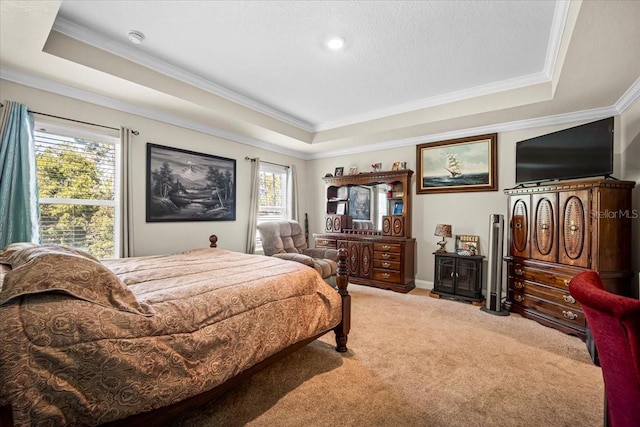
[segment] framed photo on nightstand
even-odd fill
[[[479,236],[473,235],[456,235],[456,239],[455,250],[458,255],[468,256],[479,255]]]

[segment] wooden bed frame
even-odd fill
[[[232,378],[210,390],[179,402],[150,411],[130,416],[104,425],[109,426],[156,425],[167,422],[216,398],[238,385],[243,381],[260,371],[282,359],[286,356],[307,345],[332,330],[327,330],[317,335],[294,344],[276,353],[259,363],[249,368]],[[342,353],[347,351],[347,343],[351,320],[351,298],[347,290],[348,281],[347,266],[347,258],[348,252],[344,249],[338,249],[338,267],[336,281],[337,289],[342,301],[342,309],[341,322],[333,330],[336,337],[336,343],[335,350]],[[11,407],[3,405],[0,409],[0,427],[13,427]],[[211,235],[209,239],[211,248],[217,248],[217,235]]]

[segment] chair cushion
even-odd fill
[[[306,240],[301,226],[295,221],[285,221],[284,220],[259,224],[257,228],[260,233],[264,254],[268,256],[278,253],[301,253],[307,246]]]
[[[303,254],[293,253],[278,253],[271,256],[286,260],[295,261],[313,268],[315,268],[315,264],[313,259],[309,256]]]
[[[574,276],[569,285],[569,291],[581,305],[588,325],[595,341],[604,380],[609,419],[612,426],[640,426],[640,357],[640,302],[636,299],[614,294],[605,290],[600,276],[595,271],[587,271]]]
[[[337,270],[337,263],[334,261],[329,259],[313,258],[314,267],[319,273],[324,280],[336,274]]]

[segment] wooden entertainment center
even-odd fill
[[[636,183],[629,181],[619,181],[612,178],[551,183],[528,187],[518,187],[504,191],[509,197],[509,255],[505,257],[508,267],[508,298],[512,303],[511,310],[545,325],[585,339],[586,331],[586,321],[580,305],[569,293],[568,284],[573,276],[585,270],[593,270],[599,273],[608,291],[627,296],[631,295],[632,278],[631,261],[631,220],[633,216],[631,192]]]
[[[347,265],[350,283],[366,285],[406,293],[415,287],[416,241],[411,236],[411,190],[411,178],[414,172],[410,170],[376,172],[351,175],[323,177],[326,187],[326,205],[325,232],[313,235],[316,247],[329,248],[345,248],[348,252]]]

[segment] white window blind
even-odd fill
[[[112,258],[117,256],[119,197],[117,181],[119,166],[119,143],[113,138],[105,135],[103,139],[95,138],[91,140],[73,136],[73,129],[65,132],[54,132],[41,129],[35,132],[35,144],[39,194],[41,239],[42,243],[59,244],[82,248],[99,258]]]
[[[260,177],[260,190],[258,208],[258,224],[265,222],[278,220],[287,219],[288,192],[287,191],[287,170],[285,166],[261,163],[259,175]],[[256,241],[257,247],[261,247],[260,237],[258,232]]]

